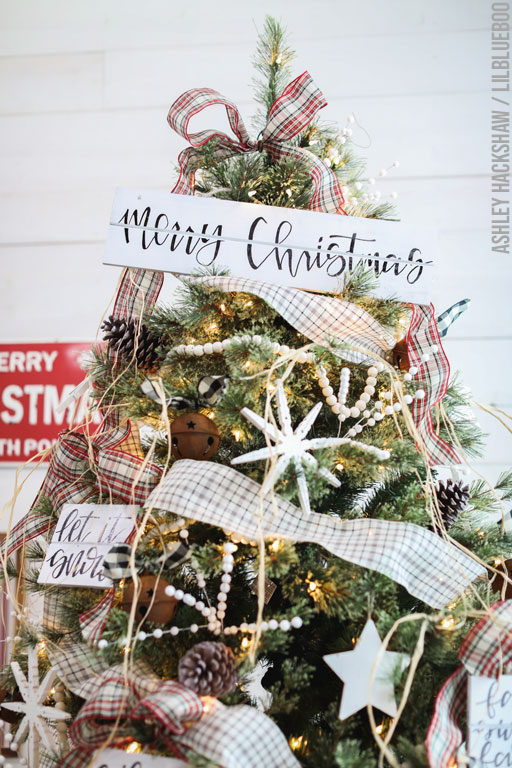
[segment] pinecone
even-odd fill
[[[104,338],[108,343],[109,349],[124,358],[132,358],[136,347],[135,359],[138,368],[144,369],[153,368],[158,359],[157,349],[161,341],[143,324],[139,324],[137,320],[132,319],[128,320],[111,316],[101,324],[104,332]]]
[[[440,480],[436,492],[440,513],[447,531],[456,522],[459,516],[466,506],[469,495],[469,486],[463,486],[461,481],[455,482],[449,478],[445,484]]]
[[[233,691],[237,683],[236,662],[233,652],[221,642],[204,641],[195,645],[180,659],[178,669],[178,679],[183,685],[201,695],[221,696]]]

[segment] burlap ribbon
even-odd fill
[[[344,201],[340,184],[336,176],[324,162],[310,151],[287,143],[303,131],[316,115],[327,103],[321,92],[314,83],[308,72],[304,72],[290,83],[272,105],[268,114],[268,120],[257,141],[251,140],[236,106],[215,90],[207,88],[189,90],[180,95],[171,106],[168,115],[169,125],[192,145],[179,154],[180,177],[173,191],[182,194],[194,194],[194,173],[200,166],[203,155],[195,149],[210,143],[213,160],[219,162],[233,156],[260,151],[266,151],[275,162],[284,163],[293,159],[312,178],[314,192],[309,206],[311,210],[333,213],[344,213],[342,206]],[[204,130],[194,133],[189,132],[188,127],[191,118],[206,108],[219,105],[225,107],[230,126],[236,138],[232,138],[220,131]]]
[[[463,741],[463,734],[459,722],[466,708],[468,675],[478,675],[495,679],[502,672],[511,674],[512,668],[512,600],[497,602],[490,607],[487,613],[469,632],[461,646],[458,655],[462,664],[447,680],[438,693],[432,718],[426,740],[430,768],[449,768],[453,765],[457,750]]]

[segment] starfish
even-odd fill
[[[69,714],[53,707],[45,706],[43,703],[57,677],[57,673],[51,668],[46,674],[43,681],[39,684],[38,658],[36,646],[28,650],[28,681],[21,669],[19,663],[14,661],[10,664],[23,701],[4,703],[5,708],[24,715],[19,725],[14,739],[14,743],[20,743],[28,732],[28,742],[29,768],[35,768],[38,764],[38,735],[48,750],[54,750],[55,746],[52,734],[45,720],[60,720],[70,718]]]
[[[267,459],[277,455],[278,459],[264,480],[262,487],[263,494],[267,494],[289,465],[293,466],[296,475],[300,505],[303,511],[308,515],[311,511],[309,496],[304,467],[311,467],[324,479],[334,487],[338,487],[342,484],[328,469],[318,466],[318,461],[309,451],[349,444],[353,444],[368,452],[372,452],[381,459],[389,458],[390,453],[348,438],[306,438],[322,407],[322,402],[317,403],[294,430],[291,423],[291,417],[282,382],[278,381],[276,385],[276,396],[278,417],[280,429],[264,419],[249,408],[242,408],[241,414],[276,444],[234,458],[230,463],[238,464]]]

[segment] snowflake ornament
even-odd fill
[[[311,511],[309,496],[304,467],[309,467],[334,487],[339,487],[342,483],[328,470],[319,466],[317,460],[309,451],[351,444],[375,455],[382,460],[389,458],[390,453],[346,437],[316,438],[306,438],[322,407],[322,403],[317,403],[294,430],[292,426],[290,412],[281,380],[276,382],[276,397],[278,417],[280,429],[267,421],[250,409],[242,408],[241,414],[275,444],[234,458],[230,463],[238,464],[278,457],[264,480],[262,487],[263,494],[267,494],[291,463],[295,472],[301,509],[308,515]]]
[[[11,662],[11,667],[23,701],[10,702],[1,704],[5,708],[23,714],[22,718],[13,741],[19,744],[25,737],[28,731],[28,754],[29,768],[36,768],[38,764],[38,757],[39,737],[47,750],[56,750],[54,739],[46,720],[62,720],[70,717],[69,713],[43,704],[57,678],[57,673],[51,667],[46,674],[42,682],[39,681],[38,658],[36,646],[28,650],[28,681],[17,661]]]

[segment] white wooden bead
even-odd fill
[[[385,407],[384,412],[387,416],[392,415],[394,411],[393,406],[389,405]]]
[[[351,409],[346,406],[342,406],[341,412],[345,417],[349,417],[351,414]]]
[[[414,376],[418,371],[418,368],[415,366],[411,366],[409,369],[409,373]]]
[[[404,402],[409,405],[410,404],[413,402],[413,398],[411,395],[407,394],[403,397]]]
[[[369,427],[370,426],[374,426],[376,422],[374,418],[372,417],[373,418],[369,418],[367,423]]]
[[[341,413],[341,405],[340,407],[339,403],[335,403],[334,405],[333,403],[332,409],[333,413],[337,415]]]
[[[286,355],[290,352],[290,348],[286,345],[281,345],[279,348],[279,353],[281,356],[285,356]]]
[[[262,338],[260,335],[256,335],[254,336],[253,337],[253,343],[260,345],[262,342]]]
[[[204,353],[208,355],[212,354],[213,352],[213,344],[209,342],[208,342],[204,344]]]
[[[326,403],[330,406],[334,406],[337,402],[337,398],[332,394],[326,397]]]
[[[368,403],[370,400],[371,399],[369,394],[365,392],[363,392],[360,397],[360,400],[366,403]]]
[[[357,434],[361,433],[363,428],[362,427],[362,426],[358,424],[358,425],[355,426],[354,429],[356,433]]]
[[[324,397],[328,397],[331,395],[333,395],[334,391],[332,387],[330,386],[324,386],[322,389],[322,395],[323,393]]]
[[[400,402],[396,402],[395,404],[394,402],[393,408],[395,412],[399,412],[401,410],[401,406],[402,407]]]
[[[170,630],[170,634],[173,636],[174,636],[178,635],[179,631],[179,628],[175,626],[172,626]]]
[[[363,416],[368,419],[371,415],[371,412],[367,409],[363,412]]]
[[[193,355],[194,353],[194,345],[190,344],[185,347],[185,353],[188,355]]]
[[[355,437],[356,433],[355,429],[353,428],[352,428],[348,431],[347,435],[352,438],[353,437]]]
[[[366,402],[362,400],[357,400],[354,406],[357,409],[362,412],[366,407]]]
[[[379,412],[376,412],[374,415],[375,420],[378,421],[382,420],[383,418],[383,414]]]
[[[372,377],[376,377],[378,373],[378,371],[376,367],[375,366],[371,366],[368,370],[368,376]]]
[[[418,389],[415,393],[415,397],[418,399],[423,399],[425,396],[425,391],[422,389]]]
[[[231,340],[229,339],[225,339],[221,342],[222,346],[223,350],[224,350],[228,349],[231,343]]]
[[[375,392],[375,387],[372,385],[366,385],[363,391],[371,396],[373,396]]]
[[[350,416],[353,416],[351,417],[356,418],[360,416],[360,412],[358,408],[356,407],[352,407],[350,410]]]
[[[405,382],[406,381],[407,382],[412,380],[412,375],[410,373],[406,373],[403,378]]]
[[[367,381],[366,379],[367,385],[375,386],[377,382],[377,379],[373,376],[368,376]]]
[[[292,618],[290,623],[293,628],[297,629],[302,627],[303,621],[301,617],[297,616]]]
[[[222,343],[218,341],[213,343],[213,351],[214,353],[218,353],[222,352],[223,348]]]

